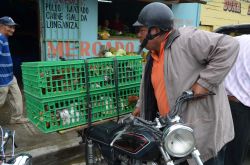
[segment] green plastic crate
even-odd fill
[[[85,96],[80,94],[68,96],[66,97],[58,97],[55,99],[46,99],[40,100],[25,92],[25,96],[27,115],[30,121],[43,132],[46,133],[52,132],[65,129],[70,128],[81,125],[86,124],[87,120],[86,103],[86,98]]]
[[[42,132],[47,133],[61,130],[87,124],[89,120],[88,116],[87,101],[87,95],[77,94],[68,96],[46,99],[38,99],[29,94],[25,92],[25,97],[27,113],[28,117],[32,123],[42,131]],[[127,114],[132,112],[135,108],[136,102],[129,102],[129,96],[139,96],[140,84],[135,84],[137,85],[132,85],[121,88],[118,92],[118,99],[117,101],[116,92],[114,89],[90,93],[89,97],[91,105],[91,121],[92,123],[106,119],[112,118],[118,116],[118,107],[119,109],[119,115]]]
[[[113,90],[108,90],[92,93],[90,95],[90,101],[92,109],[91,114],[91,121],[94,122],[114,117],[117,115],[116,97],[115,90],[111,89]]]
[[[115,85],[114,76],[114,62],[112,58],[91,58],[93,59],[88,59],[86,60],[88,68],[88,79],[89,91],[103,90],[114,89]]]
[[[88,79],[90,91],[105,90],[110,89],[114,89],[116,84],[115,83],[115,79],[117,76],[118,82],[118,86],[120,87],[140,83],[141,78],[142,74],[142,60],[141,56],[123,56],[119,57],[116,57],[117,62],[116,66],[114,62],[115,59],[113,57],[109,58],[98,58],[88,59],[87,61],[88,69]],[[117,75],[115,75],[115,69],[117,69]]]
[[[142,75],[142,57],[140,56],[123,56],[121,57],[117,57],[118,63],[118,85],[119,87],[131,85],[140,83]]]
[[[138,83],[133,85],[127,86],[125,86],[121,88],[119,88],[119,105],[118,103],[120,111],[119,112],[120,115],[130,113],[133,111],[134,111],[136,103],[138,102],[134,101],[128,101],[132,99],[129,99],[129,97],[135,97],[139,98],[140,87],[140,83],[139,85]]]
[[[136,103],[137,102],[129,102],[129,96],[134,96],[139,97],[140,84],[134,84],[136,85],[132,85],[121,88],[118,91],[118,98],[116,97],[116,93],[114,89],[102,91],[95,92],[91,92],[90,95],[90,100],[92,108],[91,114],[92,116],[91,121],[94,122],[118,116],[118,114],[121,115],[130,113],[134,110]],[[119,112],[118,112],[118,108],[119,108]]]
[[[86,91],[86,86],[85,88],[86,80],[84,62],[83,60],[75,60],[73,61],[57,61],[35,62],[26,62],[22,63],[22,73],[24,88],[25,92],[38,98],[48,98],[66,95],[72,94],[83,93]]]

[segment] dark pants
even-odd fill
[[[218,152],[217,156],[212,158],[205,162],[204,161],[204,165],[224,165],[224,160],[225,156],[226,146],[225,146]]]
[[[231,108],[234,125],[235,134],[235,138],[229,143],[228,143],[225,155],[225,165],[242,165],[247,154],[250,131],[250,107],[244,106],[243,104],[231,101],[230,102],[230,106]]]
[[[216,157],[214,157],[203,163],[205,165],[224,165],[224,159],[226,147],[225,145],[218,153]],[[186,162],[182,163],[179,165],[188,165],[188,163]]]

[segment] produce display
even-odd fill
[[[98,39],[106,40],[110,38],[110,33],[107,31],[101,31],[99,32],[98,33]]]
[[[127,52],[123,49],[119,48],[121,49],[117,49],[113,47],[109,47],[111,48],[104,48],[104,49],[100,51],[99,56],[104,57],[109,57],[124,56],[134,56],[139,55],[135,52]]]
[[[114,38],[132,38],[136,39],[137,38],[136,34],[132,33],[124,32],[120,32],[122,31],[116,32],[118,31],[108,29],[107,31],[107,29],[103,30],[100,29],[98,32],[98,39],[105,40],[107,40],[113,37]]]

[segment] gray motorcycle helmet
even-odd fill
[[[162,3],[158,2],[154,2],[147,5],[143,8],[139,14],[138,19],[133,25],[134,26],[144,26],[150,29],[153,27],[157,27],[164,31],[171,31],[169,30],[173,29],[174,15],[170,8],[166,5]]]

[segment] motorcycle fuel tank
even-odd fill
[[[114,143],[113,145],[116,151],[126,154],[135,159],[146,160],[154,160],[158,158],[160,154],[158,147],[157,137],[150,130],[145,127],[139,126],[131,126],[124,132],[121,135]]]

